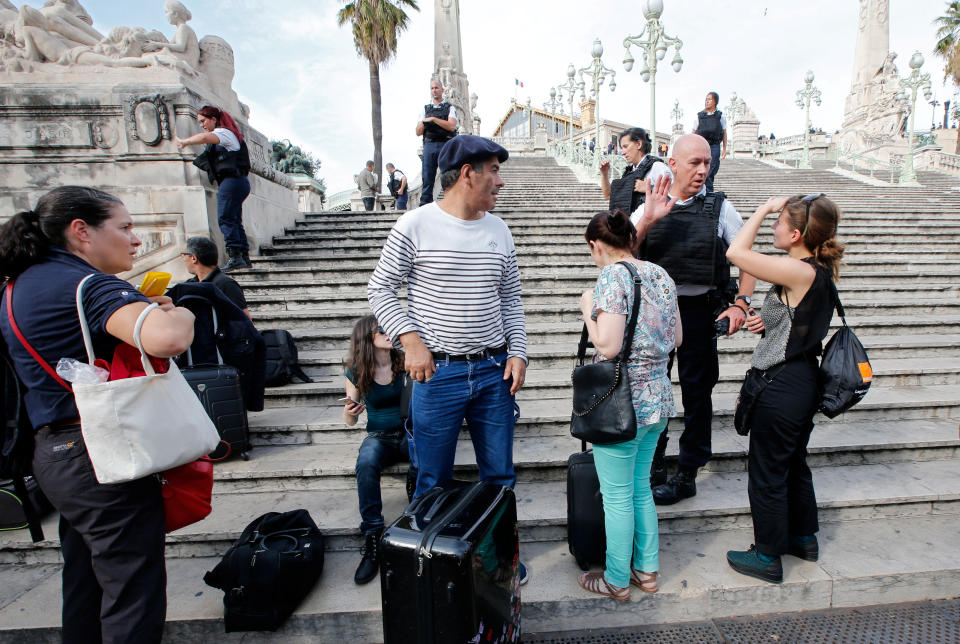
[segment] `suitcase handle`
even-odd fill
[[[433,520],[433,519],[440,510],[445,502],[455,493],[459,491],[459,489],[451,489],[445,491],[436,499],[431,507],[424,516],[423,519],[424,523],[428,523]]]

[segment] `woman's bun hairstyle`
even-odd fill
[[[630,251],[636,246],[637,238],[636,229],[624,211],[618,210],[597,213],[588,224],[585,233],[585,238],[587,242],[601,241],[615,248]]]

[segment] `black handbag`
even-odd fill
[[[866,394],[872,381],[872,369],[863,345],[846,323],[844,310],[835,285],[831,282],[835,308],[842,321],[842,326],[835,333],[825,346],[820,365],[820,373],[823,393],[819,410],[829,418],[833,418],[857,404]]]
[[[573,391],[573,408],[571,420],[571,435],[584,441],[601,445],[625,442],[637,437],[636,413],[633,404],[627,372],[627,364],[631,350],[641,297],[639,276],[634,266],[628,262],[618,262],[630,271],[634,282],[634,300],[625,338],[620,353],[615,360],[584,364],[586,349],[589,338],[586,324],[583,328],[577,352],[578,365],[574,367],[572,375]]]

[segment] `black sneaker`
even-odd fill
[[[807,561],[814,562],[818,561],[819,555],[819,549],[818,542],[815,535],[806,538],[800,537],[792,537],[789,542],[787,553],[788,554]]]
[[[696,495],[696,470],[680,469],[672,478],[664,484],[656,487],[652,491],[655,504],[660,505],[672,505],[684,499],[692,497]]]
[[[238,248],[228,247],[227,252],[229,259],[227,263],[221,268],[221,272],[228,273],[240,269],[246,268],[249,266],[243,262],[242,253]]]
[[[772,583],[781,583],[783,579],[783,572],[781,560],[779,556],[773,558],[768,562],[761,559],[761,555],[755,545],[751,545],[750,549],[746,551],[728,551],[727,558],[729,565],[737,572]]]
[[[365,535],[365,542],[361,552],[361,560],[355,573],[354,580],[356,584],[365,584],[376,578],[379,568],[379,558],[378,554],[380,537],[383,531],[382,527],[374,533]]]

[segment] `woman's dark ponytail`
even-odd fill
[[[0,275],[9,279],[15,278],[28,268],[42,260],[52,246],[65,247],[65,231],[73,220],[80,219],[94,227],[98,227],[111,216],[111,208],[123,204],[117,197],[93,188],[77,186],[63,186],[50,191],[40,198],[35,209],[17,213],[0,227]]]

